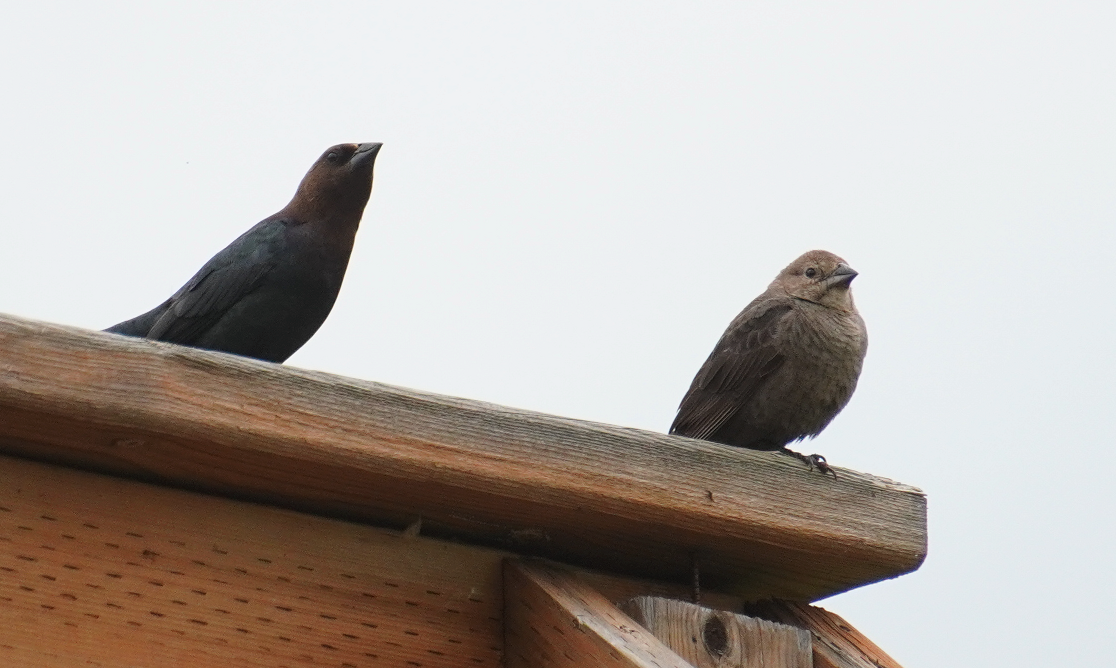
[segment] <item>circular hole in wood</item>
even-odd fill
[[[706,620],[703,627],[702,636],[705,647],[709,653],[719,657],[724,656],[727,650],[728,640],[727,635],[727,630],[722,620],[716,615],[710,615]]]

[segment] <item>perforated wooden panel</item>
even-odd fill
[[[414,668],[449,666],[499,666],[502,646],[500,553],[235,501],[231,501],[0,457],[0,666],[265,666],[269,668],[315,666],[406,666]]]

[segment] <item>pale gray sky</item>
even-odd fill
[[[0,312],[99,329],[149,309],[177,289],[209,257],[254,223],[282,207],[313,160],[333,142],[383,141],[374,189],[341,296],[324,328],[289,364],[570,416],[664,431],[689,381],[729,321],[789,261],[811,247],[835,251],[861,272],[854,289],[872,339],[860,387],[848,408],[808,449],[846,466],[921,486],[930,498],[930,554],[920,572],[825,601],[908,667],[1096,665],[1107,663],[1116,589],[1113,481],[1113,295],[1106,286],[1116,234],[1116,4],[1102,2],[748,3],[565,2],[548,3],[22,3],[5,6],[0,21],[4,103],[0,108],[0,188],[7,213],[0,253]]]

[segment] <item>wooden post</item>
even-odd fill
[[[745,606],[746,612],[762,618],[790,625],[809,631],[813,638],[814,664],[817,668],[902,668],[896,661],[839,616],[822,608],[802,603],[779,600],[767,600]]]
[[[583,583],[569,573],[544,564],[509,560],[504,565],[505,667],[516,668],[615,666],[626,668],[692,668],[689,664],[651,634],[625,615],[601,594]]]
[[[681,601],[655,597],[641,596],[622,603],[620,608],[683,658],[698,668],[809,668],[813,666],[810,633],[804,630],[755,618],[707,608]]]

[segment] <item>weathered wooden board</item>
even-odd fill
[[[709,608],[678,600],[659,597],[641,596],[624,602],[618,607],[696,668],[812,668],[813,664],[810,632],[801,629],[760,619]]]
[[[220,354],[6,317],[0,319],[0,451],[160,483],[400,528],[422,517],[424,532],[632,575],[689,582],[691,555],[700,555],[704,587],[755,598],[770,596],[811,600],[918,568],[926,552],[926,499],[918,489],[840,468],[838,480],[812,472],[790,458],[675,437],[579,421],[316,373]]]
[[[504,565],[506,668],[589,668],[595,666],[609,666],[617,668],[693,668],[689,664],[649,632],[629,618],[605,597],[569,572],[543,564],[509,560]]]
[[[748,614],[800,628],[810,632],[813,640],[814,664],[815,668],[902,668],[897,662],[838,615],[816,606],[781,600],[766,600],[748,604],[746,608]]]

